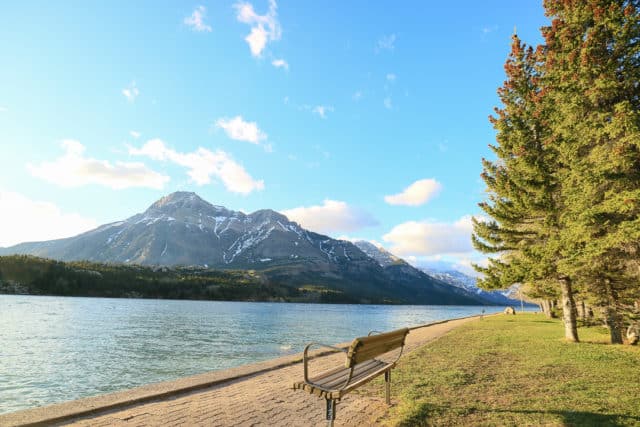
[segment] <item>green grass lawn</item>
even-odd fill
[[[403,357],[398,367],[393,371],[392,386],[395,403],[381,423],[391,425],[409,426],[418,425],[560,425],[595,426],[640,425],[640,347],[606,345],[609,333],[603,327],[581,328],[579,332],[582,343],[572,344],[563,341],[563,327],[560,321],[547,319],[542,314],[519,314],[515,316],[499,315],[468,323],[436,341]],[[371,385],[371,390],[381,390],[379,383]]]

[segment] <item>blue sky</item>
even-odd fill
[[[283,212],[310,228],[336,237],[369,239],[417,264],[440,259],[464,265],[481,258],[469,248],[469,216],[479,214],[477,204],[483,197],[480,158],[491,155],[487,146],[496,139],[487,117],[497,104],[496,89],[504,79],[503,65],[514,28],[525,42],[540,43],[539,28],[547,23],[540,2],[486,1],[481,2],[255,1],[247,2],[222,1],[56,2],[4,2],[0,9],[0,50],[2,57],[0,96],[0,246],[69,235],[140,212],[161,196],[177,190],[194,191],[212,203],[247,212],[267,207]]]

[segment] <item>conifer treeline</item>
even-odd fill
[[[482,252],[494,254],[487,267],[475,266],[484,276],[479,285],[488,289],[504,288],[514,283],[522,283],[530,297],[545,301],[561,299],[566,339],[578,342],[576,301],[596,309],[610,329],[612,343],[622,343],[622,327],[637,320],[640,286],[640,1],[586,0],[544,0],[544,8],[552,24],[541,29],[545,44],[533,48],[525,44],[514,34],[511,51],[505,64],[506,80],[498,92],[502,105],[490,119],[497,131],[496,144],[491,146],[498,159],[492,161],[483,159],[483,177],[489,196],[480,206],[489,218],[474,221],[474,246]]]

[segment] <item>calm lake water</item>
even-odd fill
[[[415,326],[439,320],[479,314],[484,307],[468,306],[398,306],[255,303],[127,299],[74,298],[0,295],[0,414],[8,412],[100,394],[213,370],[218,370],[302,351],[307,342],[314,341],[337,343],[367,334],[369,330],[390,330],[407,326]],[[485,307],[488,314],[502,307]]]

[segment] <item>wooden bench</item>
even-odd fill
[[[294,390],[302,390],[326,399],[326,418],[329,426],[333,426],[336,413],[336,403],[346,394],[380,375],[385,374],[385,385],[386,403],[390,405],[390,370],[395,367],[401,355],[409,329],[405,328],[385,333],[373,331],[366,337],[355,338],[348,348],[343,348],[317,343],[309,343],[303,352],[304,380],[293,384]],[[346,358],[344,366],[338,366],[311,378],[309,377],[308,358],[309,349],[314,346],[318,346],[346,353]],[[401,349],[395,361],[387,362],[375,358],[398,348]]]

